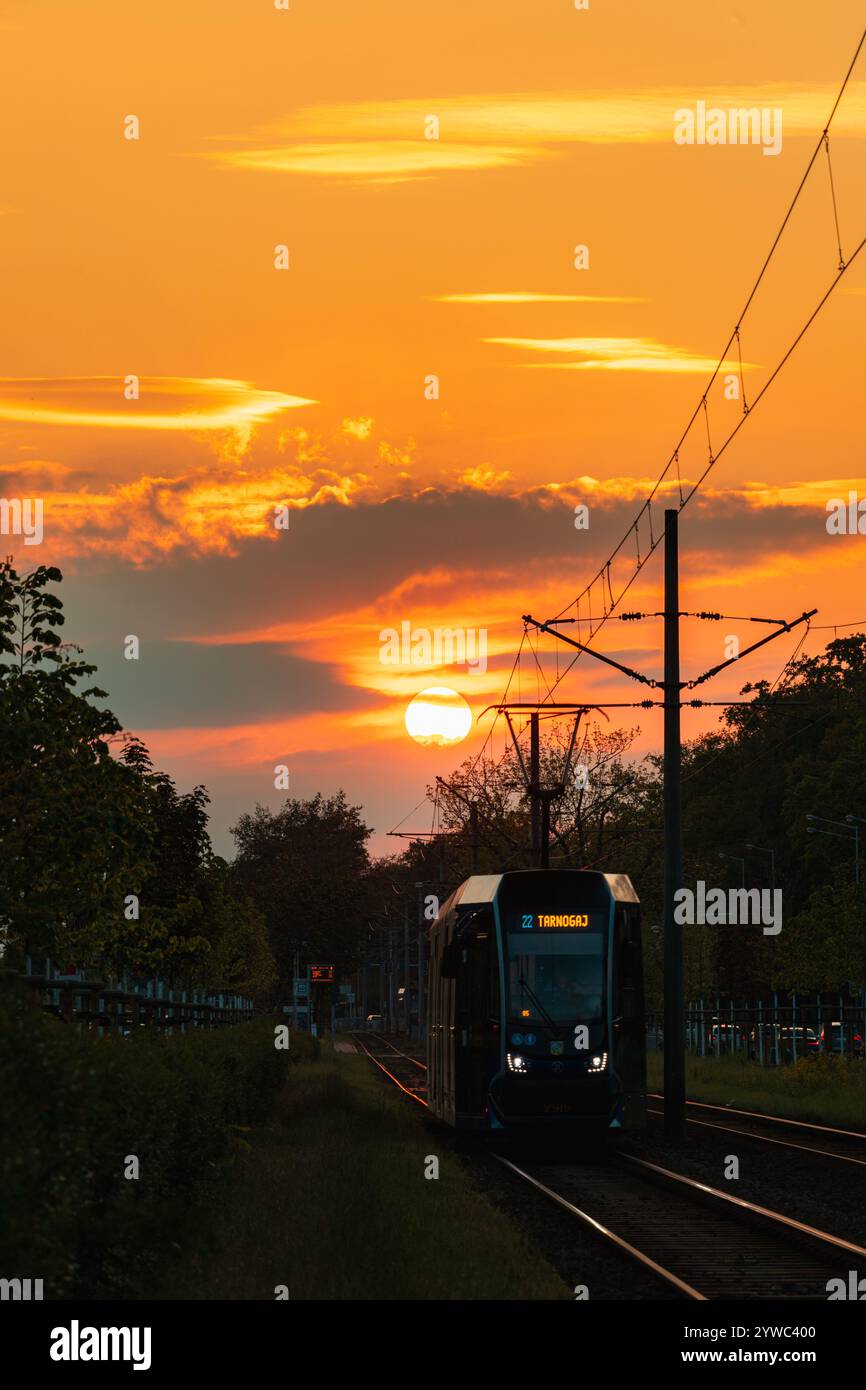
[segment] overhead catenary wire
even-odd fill
[[[866,40],[866,29],[863,30],[826,122],[818,138],[795,191],[711,375],[667,461],[623,536],[586,586],[549,621],[554,622],[574,606],[579,631],[581,600],[588,600],[588,641],[604,626],[662,542],[664,534],[654,535],[651,507],[671,470],[675,468],[680,512],[691,501],[778,376],[839,283],[866,246],[866,236],[857,245],[846,262],[842,253],[838,209],[829,151],[829,132]],[[827,153],[833,214],[839,254],[838,271],[750,405],[742,388],[743,412],[715,453],[711,441],[707,399],[733,345],[736,344],[740,379],[742,384],[741,330],[822,149]],[[705,415],[709,456],[707,464],[684,496],[680,453],[702,410]],[[610,568],[634,531],[636,540],[637,560],[622,589],[614,596]],[[504,704],[516,675],[519,690],[521,657],[528,634],[525,627],[500,704]],[[559,661],[553,683],[547,687],[550,700],[582,654],[578,651],[559,671]],[[638,527],[646,511],[651,539],[645,554],[641,557]],[[499,714],[469,768],[471,776],[490,745]],[[594,618],[592,612],[592,589],[601,580],[602,612]],[[529,642],[538,673],[543,675],[537,652]],[[800,648],[810,629],[808,625],[796,649]],[[829,623],[822,630],[841,626]]]
[[[742,415],[683,499],[678,509],[682,511],[697,493],[710,472],[717,464],[786,364],[840,280],[866,246],[866,236],[858,244],[844,269],[839,271],[778,363],[751,405],[748,415]],[[595,626],[590,626],[590,637],[600,630],[613,614],[613,609],[619,604],[630,589],[650,557],[664,540],[662,533],[635,568],[607,610],[601,616]],[[634,527],[633,522],[602,568],[580,595],[585,595],[600,576],[607,574],[608,582],[611,563],[628,539]],[[579,659],[579,653],[568,664],[551,687],[553,692]],[[666,468],[641,511],[649,504],[661,485]],[[575,600],[570,600],[552,622],[561,617]]]
[[[679,454],[702,410],[707,414],[707,397],[735,341],[739,349],[741,329],[819,155],[828,142],[830,128],[866,40],[864,28],[837,94],[829,116],[817,141],[796,190],[711,375],[679,439],[652,489],[617,545],[576,600],[572,600],[555,617],[561,617],[574,602],[587,595],[597,580],[606,576],[612,601],[611,610],[620,602],[663,537],[656,537],[646,556],[638,563],[614,601],[610,587],[610,567],[646,510],[651,519],[651,505],[672,467],[676,467],[681,510],[686,506],[735,437],[786,363],[841,278],[853,263],[866,243],[866,237],[861,241],[847,262],[841,258],[837,274],[751,405],[746,409],[717,452],[713,453],[707,417],[707,433],[710,457],[706,467],[685,497],[683,496]],[[579,653],[567,665],[554,684],[554,690],[579,658]],[[590,622],[590,637],[602,627],[610,614],[606,611],[594,628]],[[834,193],[834,217],[836,212]]]

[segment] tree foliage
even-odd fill
[[[224,862],[213,857],[208,834],[207,793],[202,786],[182,795],[167,775],[154,770],[146,747],[136,738],[121,739],[120,721],[100,703],[106,693],[90,683],[96,669],[81,659],[80,649],[61,643],[56,630],[64,623],[61,600],[46,586],[61,582],[60,570],[43,566],[22,579],[7,561],[0,568],[0,915],[7,958],[19,964],[25,952],[79,969],[96,967],[113,974],[161,974],[180,986],[265,990],[274,976],[261,917],[244,896],[235,896]]]
[[[257,804],[254,813],[243,815],[233,829],[238,851],[230,873],[239,891],[248,895],[266,921],[268,940],[276,962],[280,992],[287,993],[293,976],[296,951],[303,963],[320,959],[345,971],[355,968],[365,936],[372,903],[366,842],[371,832],[361,819],[360,808],[349,805],[342,790],[330,797],[319,795],[307,800],[290,798],[277,813]]]

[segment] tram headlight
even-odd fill
[[[589,1060],[588,1071],[592,1073],[598,1073],[605,1070],[607,1063],[607,1052],[600,1052],[591,1055]]]
[[[529,1068],[529,1064],[526,1058],[520,1054],[507,1053],[506,1056],[508,1068],[511,1072],[523,1073],[527,1072]]]

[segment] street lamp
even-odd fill
[[[759,852],[770,854],[771,864],[771,890],[775,892],[775,852],[773,848],[768,848],[759,846],[752,844],[747,844],[746,848]]]
[[[858,825],[862,824],[866,824],[866,819],[851,814],[845,816],[846,822],[850,824],[854,832],[855,840],[855,881],[859,883],[859,834]]]
[[[857,822],[866,823],[861,818],[847,815],[844,821],[837,821],[807,813],[806,820],[811,821],[821,821],[821,826],[807,826],[807,833],[820,833],[840,838],[848,838],[849,834],[853,835],[855,851],[855,883],[859,885],[859,832]],[[822,829],[823,825],[840,827],[841,829],[830,830]]]
[[[742,881],[742,886],[745,890],[745,858],[743,857],[731,855],[720,851],[718,857],[721,859],[728,859],[740,863],[741,867]]]

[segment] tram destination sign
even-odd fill
[[[598,930],[603,926],[604,918],[603,913],[541,911],[541,912],[522,912],[514,915],[509,925],[511,931],[586,930]]]

